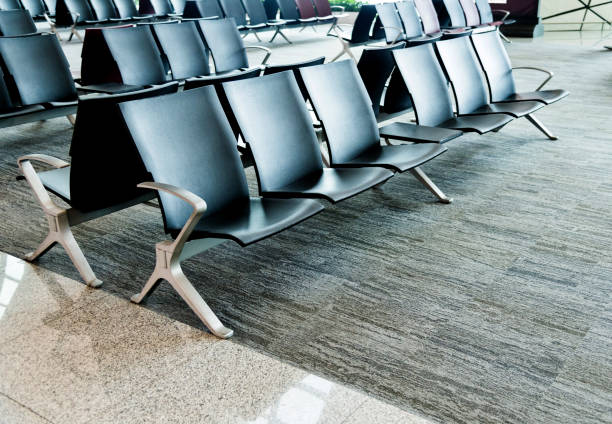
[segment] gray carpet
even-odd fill
[[[185,263],[184,270],[223,321],[236,332],[234,340],[313,372],[345,383],[439,422],[584,423],[612,422],[612,306],[610,299],[612,280],[612,123],[612,53],[567,46],[516,44],[510,46],[515,65],[545,66],[557,72],[553,85],[571,90],[573,96],[536,114],[561,138],[556,142],[548,141],[526,121],[513,122],[500,133],[481,137],[469,135],[449,144],[449,152],[423,168],[456,203],[442,206],[408,174],[393,178],[382,190],[373,190],[349,200],[284,233],[244,250],[229,242]],[[139,206],[80,226],[73,230],[98,277],[106,283],[102,289],[126,297],[140,290],[154,264],[154,243],[164,237],[158,209]],[[16,182],[16,156],[37,151],[67,158],[70,127],[66,120],[59,119],[0,131],[0,250],[19,256],[34,248],[45,236],[44,220],[24,181]],[[203,327],[168,285],[163,285],[143,306],[198,327]],[[38,262],[41,266],[77,279],[78,275],[61,248],[56,248]],[[525,78],[520,83],[533,88],[536,79]]]

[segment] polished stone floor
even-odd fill
[[[130,305],[128,297],[140,288],[152,265],[153,245],[162,235],[158,210],[142,206],[78,227],[74,233],[105,285],[97,292],[65,277],[77,277],[63,250],[54,249],[33,268],[7,255],[1,298],[4,314],[0,322],[0,406],[9,413],[52,422],[253,422],[257,423],[382,422],[612,423],[612,351],[610,287],[612,268],[611,199],[610,54],[595,46],[596,36],[589,33],[579,37],[554,34],[532,42],[518,40],[508,47],[515,66],[535,65],[553,68],[557,75],[552,85],[571,89],[572,97],[537,114],[560,136],[559,142],[549,142],[522,120],[488,137],[466,136],[449,146],[450,151],[425,168],[456,203],[442,207],[409,176],[396,177],[380,191],[371,191],[332,208],[307,223],[247,250],[227,243],[191,261],[184,266],[223,320],[237,331],[231,342],[212,339],[171,289],[162,286],[144,306]],[[0,249],[19,257],[44,237],[44,222],[24,183],[15,181],[15,154],[38,152],[66,157],[71,126],[61,119],[2,131],[0,175],[8,190],[0,192]],[[322,56],[332,57],[338,49],[337,42],[308,31],[288,33],[295,45],[274,44],[271,64]],[[80,43],[65,45],[74,73],[78,75]],[[536,86],[539,76],[518,75],[520,87]],[[386,400],[400,409],[381,404],[373,398]],[[250,186],[256,178],[249,169]]]

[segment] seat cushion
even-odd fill
[[[380,135],[383,139],[384,138],[421,143],[445,143],[462,135],[461,131],[442,128],[424,126],[401,122],[394,122],[379,129]]]
[[[250,198],[249,203],[232,209],[232,211],[220,211],[201,220],[197,225],[190,238],[194,239],[211,237],[231,239],[243,246],[262,240],[301,222],[306,219],[320,212],[325,208],[315,200],[305,199],[286,199]]]
[[[38,175],[45,188],[61,198],[68,203],[70,203],[70,166],[62,168],[54,169],[47,171],[39,172]]]
[[[565,90],[560,89],[556,90],[547,90],[530,92],[520,93],[515,94],[503,100],[503,102],[531,101],[536,101],[541,102],[545,104],[551,104],[556,102],[568,96],[570,93]]]
[[[33,105],[31,106],[21,107],[13,110],[4,112],[0,112],[0,120],[4,118],[9,118],[28,114],[33,113],[44,110],[44,107],[41,105]]]
[[[461,130],[467,132],[476,132],[480,134],[486,133],[501,127],[515,119],[508,115],[502,114],[492,114],[488,115],[472,115],[459,117],[450,119],[438,125],[443,128],[448,128]]]
[[[531,114],[545,106],[543,103],[535,101],[518,101],[516,102],[494,103],[482,106],[471,112],[466,114],[462,114],[461,116],[468,115],[493,114],[507,114],[516,118]]]
[[[409,144],[389,146],[378,146],[366,152],[351,160],[341,164],[334,163],[334,166],[352,167],[369,166],[379,166],[395,170],[399,172],[403,172],[419,166],[447,151],[447,149],[439,144],[429,143],[424,143],[420,144]]]
[[[292,198],[299,197],[318,198],[322,198],[334,203],[349,198],[389,179],[394,174],[391,171],[381,168],[340,169],[324,168],[321,173],[313,174],[308,177],[302,178],[282,188],[262,193],[265,196],[269,197]]]

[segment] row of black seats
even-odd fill
[[[65,248],[85,281],[92,286],[100,285],[73,236],[70,227],[153,198],[146,189],[158,190],[165,230],[173,239],[156,244],[157,260],[154,272],[139,295],[132,298],[139,303],[163,280],[167,280],[215,335],[227,338],[233,333],[222,324],[182,273],[179,262],[229,239],[246,246],[282,231],[322,211],[323,207],[315,198],[338,202],[384,183],[396,173],[410,171],[446,204],[450,201],[429,179],[419,167],[447,150],[441,143],[460,136],[461,132],[403,124],[406,138],[419,143],[382,146],[377,125],[366,90],[352,61],[309,67],[188,90],[174,94],[178,87],[176,82],[141,91],[81,99],[71,147],[72,164],[44,155],[21,156],[18,163],[49,220],[49,234],[38,249],[26,257],[33,261],[58,242]],[[255,165],[260,197],[249,197],[246,180],[230,121],[235,122]],[[322,126],[329,151],[330,165],[324,166],[317,137],[304,95],[308,97]],[[56,169],[36,173],[31,162],[42,162]],[[72,206],[66,210],[52,202],[49,191]]]

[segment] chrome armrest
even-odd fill
[[[512,70],[533,70],[541,72],[547,74],[548,76],[540,85],[536,90],[537,91],[541,90],[554,76],[554,73],[550,71],[540,68],[528,66],[525,66],[521,67],[513,67]]]
[[[386,30],[388,29],[390,30],[394,30],[398,32],[397,36],[395,38],[392,42],[391,44],[396,44],[402,37],[403,33],[403,29],[397,27],[391,26],[382,26],[380,27]]]
[[[508,18],[511,12],[507,10],[497,9],[491,12],[494,14],[497,12],[498,12],[502,13],[502,17],[499,20],[503,22],[504,21]]]
[[[60,159],[48,155],[40,154],[33,154],[19,157],[17,162],[20,169],[26,180],[31,187],[35,196],[41,205],[46,214],[53,216],[58,216],[66,210],[58,206],[53,202],[30,161],[32,161],[44,163],[55,168],[63,168],[69,166],[69,163]]]
[[[347,16],[345,12],[345,8],[344,6],[336,5],[332,5],[334,6],[330,6],[330,8],[332,11],[332,15],[338,17],[342,17]],[[334,9],[335,10],[339,11],[339,13],[334,13]]]
[[[137,185],[137,187],[150,189],[168,193],[173,195],[183,200],[192,206],[193,210],[189,218],[174,241],[169,248],[178,252],[179,252],[187,241],[191,233],[197,224],[202,215],[204,214],[207,208],[206,202],[200,197],[185,189],[163,183],[153,182],[144,182]]]
[[[266,54],[264,58],[261,63],[261,65],[266,65],[268,60],[272,53],[273,52],[269,49],[265,47],[261,46],[245,46],[245,50],[250,49],[257,49],[266,52]]]

